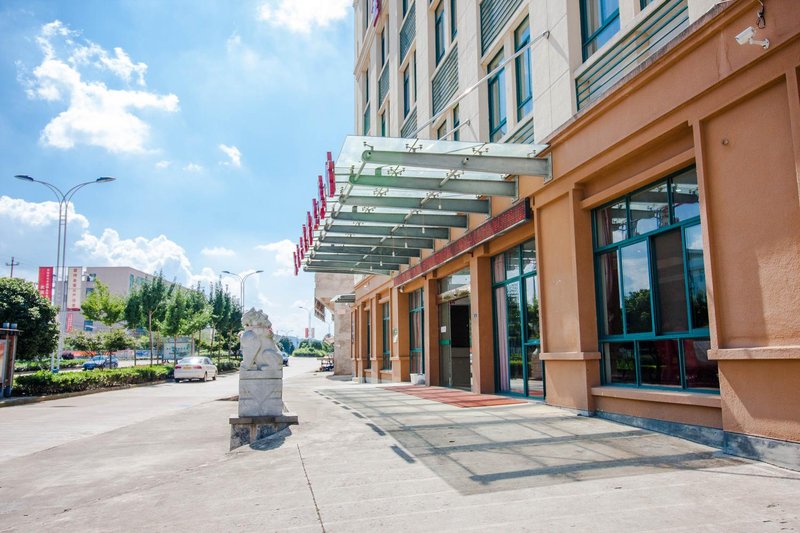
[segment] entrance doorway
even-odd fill
[[[468,268],[445,278],[440,281],[439,308],[440,382],[442,386],[465,389],[470,389],[472,379],[471,358],[470,283],[470,274]]]
[[[440,367],[441,385],[449,387],[467,389],[471,389],[471,342],[470,319],[470,307],[469,298],[467,297],[440,304]]]

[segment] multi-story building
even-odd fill
[[[302,265],[307,271],[355,273],[351,352],[356,379],[373,382],[408,381],[541,399],[554,405],[700,440],[734,453],[800,468],[800,180],[800,90],[800,10],[794,0],[356,0],[355,131],[367,138],[349,138],[334,165],[327,210],[316,230],[305,235]]]

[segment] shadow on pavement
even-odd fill
[[[723,454],[715,449],[673,437],[619,424],[602,419],[579,416],[539,403],[497,407],[461,408],[378,388],[326,390],[326,398],[340,402],[366,416],[365,424],[379,435],[389,434],[398,444],[388,444],[397,455],[408,463],[420,462],[462,494],[474,494],[625,476],[646,475],[675,470],[700,470],[738,465],[746,462]]]
[[[270,436],[252,443],[249,447],[254,450],[261,451],[267,451],[279,448],[285,443],[286,439],[292,435],[291,427],[281,431]]]

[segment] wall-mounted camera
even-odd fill
[[[739,45],[751,44],[754,45],[759,45],[766,49],[769,47],[769,39],[759,40],[754,39],[756,31],[751,25],[744,30],[737,35],[736,40]]]

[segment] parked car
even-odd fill
[[[83,370],[105,369],[109,368],[113,369],[119,367],[119,360],[115,357],[111,357],[109,362],[109,356],[100,355],[96,355],[87,361],[83,365]]]
[[[75,359],[75,356],[73,352],[69,351],[62,352],[61,359],[66,360],[71,360]]]
[[[189,380],[196,379],[206,381],[209,379],[216,380],[218,374],[218,370],[209,357],[190,357],[179,360],[176,365],[174,371],[174,380],[176,383],[184,380]]]
[[[282,351],[281,354],[282,354],[283,366],[288,366],[289,362],[289,355],[285,352]]]

